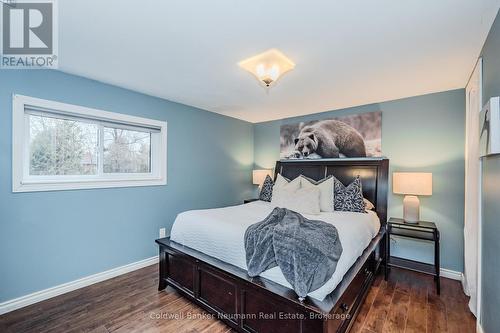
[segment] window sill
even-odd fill
[[[166,178],[151,178],[147,179],[123,180],[91,180],[75,181],[43,182],[41,181],[25,182],[18,184],[13,184],[12,192],[31,192],[50,191],[73,190],[89,189],[112,188],[128,187],[151,186],[159,186],[167,184]]]

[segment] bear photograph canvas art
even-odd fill
[[[280,130],[280,159],[286,159],[342,158],[377,157],[382,156],[381,139],[382,112],[378,111],[327,119],[281,125]]]

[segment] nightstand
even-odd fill
[[[389,262],[388,266],[403,268],[427,274],[433,275],[436,282],[437,290],[437,294],[440,294],[440,255],[439,244],[440,234],[434,222],[419,221],[418,223],[405,223],[403,219],[391,217],[388,222],[387,227],[389,237],[386,238],[388,243],[387,247]],[[434,243],[434,265],[429,264],[407,259],[396,257],[390,255],[390,236],[393,235],[413,239],[426,240]]]
[[[244,205],[245,204],[252,202],[257,201],[260,199],[245,199],[244,201]]]

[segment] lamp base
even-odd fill
[[[403,218],[405,222],[405,223],[416,224],[420,221],[419,210],[419,200],[417,196],[410,195],[406,195],[404,198],[403,203]]]

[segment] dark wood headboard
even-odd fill
[[[359,175],[362,183],[363,193],[364,197],[372,202],[379,217],[381,223],[385,225],[387,218],[388,177],[389,160],[384,158],[362,158],[358,159],[344,158],[338,159],[300,160],[282,160],[276,162],[274,179],[278,173],[289,179],[293,179],[301,174],[315,180],[319,180],[330,175],[334,176],[346,186],[351,182]]]

